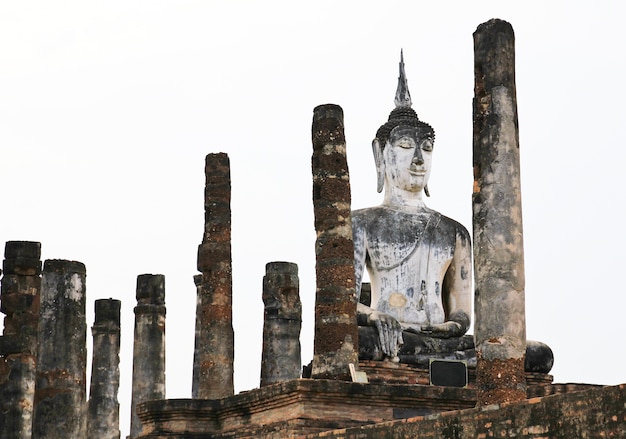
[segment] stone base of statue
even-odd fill
[[[431,381],[428,366],[424,367],[413,364],[399,363],[394,363],[387,360],[381,361],[365,360],[359,362],[359,369],[367,375],[369,383],[376,384],[395,384],[418,385],[429,386]],[[557,384],[553,383],[553,376],[550,374],[535,372],[526,372],[527,397],[531,398],[575,391],[585,390],[587,388],[578,384]],[[467,389],[476,389],[476,366],[467,365],[467,374],[468,382]]]
[[[400,347],[399,357],[400,363],[412,365],[428,369],[431,359],[454,360],[465,361],[469,368],[476,368],[476,353],[473,335],[465,335],[460,337],[442,338],[431,337],[427,335],[404,331],[403,336],[404,344]],[[535,341],[527,341],[526,359],[525,368],[526,372],[532,372],[546,374],[551,370],[554,359],[552,350],[546,344]],[[374,327],[359,326],[359,361],[371,360],[380,361],[384,359],[384,355],[381,350],[378,334]]]

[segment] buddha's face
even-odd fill
[[[385,183],[399,189],[411,192],[420,192],[427,184],[430,175],[433,145],[433,137],[420,128],[404,126],[398,126],[392,130],[383,152],[383,156],[385,164]]]

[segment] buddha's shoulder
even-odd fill
[[[442,214],[439,214],[440,218],[440,223],[442,226],[461,231],[469,235],[466,228],[460,223],[457,221],[453,219]]]
[[[352,219],[361,221],[374,220],[382,216],[388,216],[392,214],[391,210],[383,206],[377,206],[373,207],[365,208],[354,210],[351,213]]]
[[[453,233],[464,242],[467,240],[469,243],[470,239],[470,235],[468,231],[462,224],[455,220],[440,214],[440,220],[438,228],[442,229],[446,229],[449,233]]]
[[[465,227],[457,221],[429,208],[425,208],[417,212],[408,212],[394,209],[384,206],[374,206],[376,207],[365,208],[352,211],[352,222],[355,227],[368,229],[382,227],[394,227],[394,224],[398,224],[407,225],[413,223],[430,223],[441,232],[455,234],[463,238],[469,239],[469,233]]]
[[[385,206],[374,206],[376,207],[365,208],[356,210],[351,212],[353,225],[360,227],[364,227],[368,228],[387,225],[387,227],[393,227],[393,223],[409,223],[423,216],[404,212],[395,209],[391,209]]]

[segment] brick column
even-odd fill
[[[0,291],[0,310],[5,314],[3,336],[0,336],[0,437],[7,439],[30,439],[32,434],[33,408],[35,389],[37,338],[40,304],[41,278],[41,244],[37,242],[10,241],[5,244],[3,267],[3,275]]]
[[[84,263],[65,260],[45,260],[43,269],[40,318],[38,334],[38,350],[33,428],[33,439],[45,438],[50,439],[85,438],[86,432],[86,274]]]
[[[517,108],[516,99],[514,33],[510,24],[500,20],[491,20],[480,25],[474,34],[475,70],[474,124],[473,147],[474,177],[473,210],[475,292],[475,336],[477,355],[477,371],[478,405],[484,405],[526,399],[526,385],[524,369],[526,345],[525,306],[525,286]]]
[[[198,301],[202,310],[196,314],[200,316],[199,336],[196,340],[197,355],[195,361],[199,365],[197,397],[205,399],[217,399],[234,395],[233,371],[234,351],[234,334],[232,324],[232,272],[231,249],[231,219],[230,198],[231,194],[229,158],[226,153],[207,154],[205,170],[206,179],[205,194],[205,224],[203,240],[198,249],[197,267],[202,275]]]
[[[134,332],[131,423],[130,437],[135,438],[140,434],[142,429],[141,422],[137,415],[137,404],[147,401],[165,399],[165,318],[166,314],[165,299],[165,280],[163,275],[144,274],[137,277],[136,297],[138,302],[135,308],[135,323]]]
[[[112,299],[101,299],[95,301],[95,321],[92,328],[93,344],[92,367],[90,391],[90,397],[88,402],[87,435],[88,439],[120,439],[119,420],[119,409],[118,394],[120,375],[119,363],[120,343],[120,313],[121,301]]]
[[[287,262],[271,262],[266,265],[266,274],[263,279],[264,324],[263,333],[263,344],[260,386],[263,387],[275,383],[299,378],[302,366],[301,361],[301,349],[300,340],[302,307],[299,295],[299,289],[298,268],[296,264]]]
[[[320,378],[350,380],[349,363],[358,364],[358,333],[356,317],[356,300],[354,273],[354,250],[351,225],[351,199],[342,110],[338,105],[328,104],[315,107],[314,112],[312,130],[313,153],[312,160],[313,186],[313,199],[316,234],[316,293],[314,354],[312,368],[312,378]]]
[[[202,312],[201,295],[202,275],[198,274],[193,276],[194,283],[196,287],[196,310],[195,333],[195,338],[194,355],[192,377],[192,398],[197,400],[200,381],[200,365],[203,349],[201,337],[202,326]]]

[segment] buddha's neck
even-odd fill
[[[397,208],[425,208],[426,206],[423,200],[422,191],[417,192],[407,191],[386,184],[385,190],[385,194],[382,205]]]

